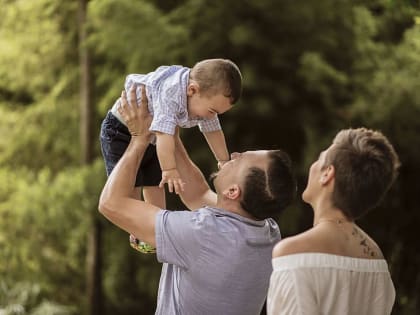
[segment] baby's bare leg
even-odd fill
[[[141,195],[141,187],[134,187],[131,197],[138,200],[142,200]]]
[[[165,192],[164,188],[160,188],[157,186],[146,186],[144,187],[143,188],[143,192],[144,200],[149,203],[154,205],[162,209],[166,209],[166,203]]]

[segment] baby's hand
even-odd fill
[[[222,166],[228,162],[230,161],[228,160],[219,160],[217,164],[219,171],[222,167]]]
[[[169,184],[168,185],[169,192],[174,192],[178,194],[182,191],[184,191],[184,187],[185,183],[182,180],[176,168],[172,168],[174,169],[164,170],[162,172],[162,179],[159,185],[160,188],[163,188],[165,183]]]

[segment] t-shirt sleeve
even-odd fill
[[[199,253],[206,241],[205,228],[203,228],[204,222],[200,220],[197,212],[185,211],[175,211],[161,210],[156,217],[155,234],[156,232],[156,248],[157,258],[159,262],[173,264],[183,268],[189,268],[193,260],[197,258]]]
[[[221,130],[221,125],[217,116],[216,117],[212,119],[208,119],[202,120],[198,123],[200,131],[205,133],[206,132],[211,132]]]
[[[171,135],[175,134],[177,124],[176,123],[173,119],[171,119],[167,116],[155,110],[155,114],[149,130],[153,132],[159,132]]]

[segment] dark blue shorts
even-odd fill
[[[101,126],[100,138],[102,154],[104,158],[107,175],[109,176],[115,166],[125,151],[130,141],[131,136],[126,126],[123,124],[109,111],[102,123]],[[143,186],[158,186],[161,180],[161,171],[158,159],[155,145],[149,144],[144,155],[137,174],[135,185],[136,187]]]

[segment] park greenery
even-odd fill
[[[154,256],[138,254],[128,245],[128,235],[102,218],[97,211],[98,198],[106,178],[98,140],[101,120],[121,92],[126,74],[151,72],[160,65],[178,64],[190,66],[201,59],[219,57],[232,59],[240,66],[244,79],[243,96],[234,109],[221,117],[230,152],[264,148],[281,148],[290,153],[299,182],[298,191],[304,190],[309,166],[328,145],[337,131],[343,128],[365,126],[383,131],[395,146],[402,163],[400,175],[382,204],[358,222],[376,240],[388,262],[397,293],[393,314],[414,314],[420,311],[420,248],[418,240],[420,217],[417,198],[420,194],[419,185],[420,79],[420,6],[418,1],[386,0],[319,0],[315,1],[235,0],[30,0],[0,0],[0,183],[0,315],[57,315],[90,314],[111,315],[154,314],[160,267]],[[296,201],[277,219],[284,237],[298,233],[312,226],[312,213],[297,195]],[[216,167],[211,154],[198,130],[184,130],[181,135],[192,158],[208,176]],[[175,196],[169,196],[168,209],[180,209],[184,206]],[[87,118],[91,133],[81,128]],[[85,118],[86,109],[92,114]]]

